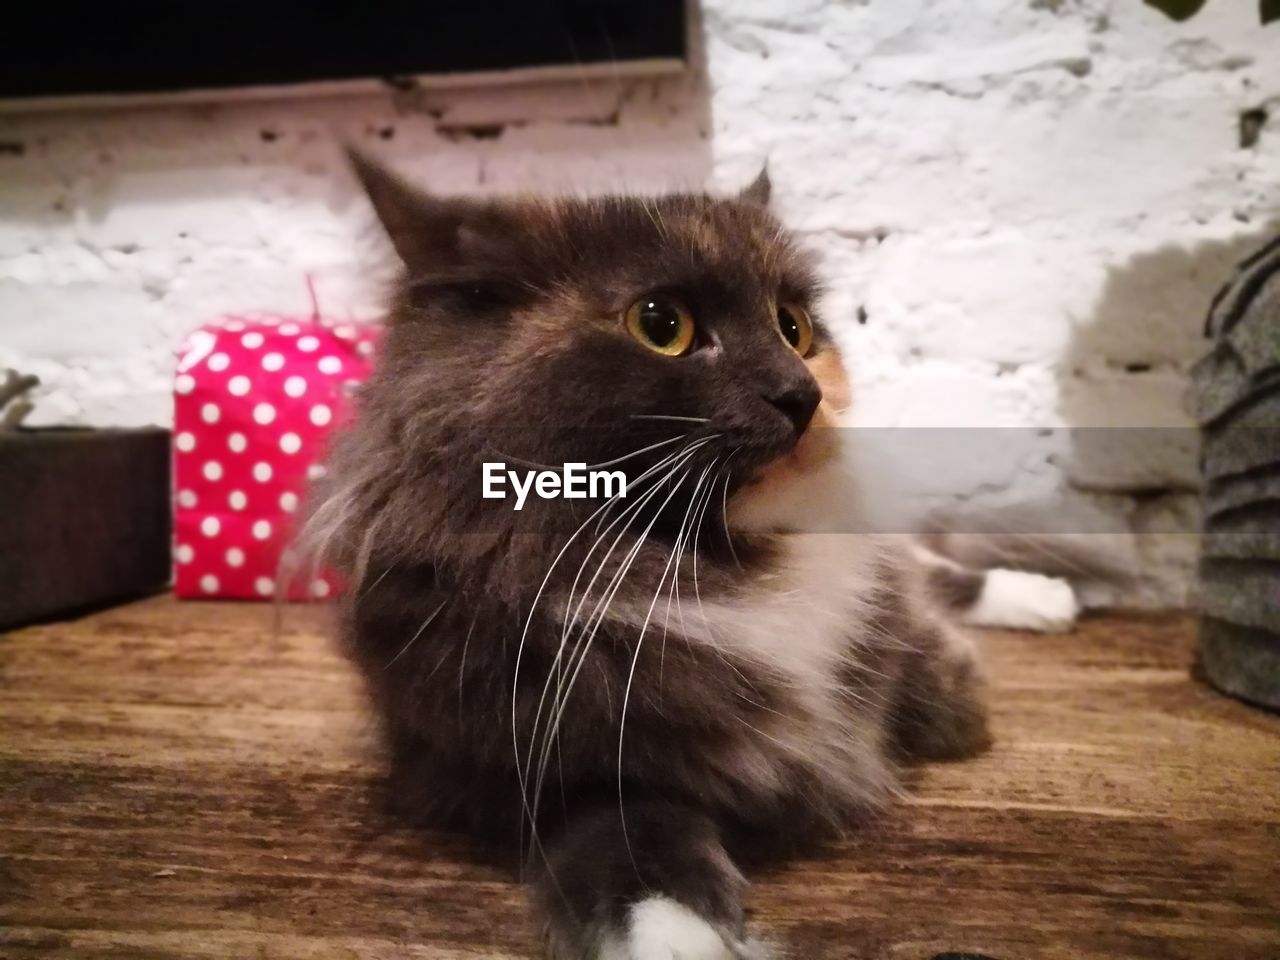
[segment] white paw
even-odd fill
[[[765,956],[756,946],[731,942],[714,926],[683,905],[664,897],[651,897],[637,903],[631,908],[628,926],[623,934],[609,938],[600,950],[600,960],[754,960]]]
[[[1080,607],[1073,589],[1067,581],[1038,574],[1009,570],[997,569],[987,572],[981,593],[976,603],[964,616],[965,622],[978,626],[1051,632],[1066,631],[1074,625]]]

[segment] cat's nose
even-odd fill
[[[766,394],[765,399],[787,417],[793,424],[797,437],[803,434],[823,396],[815,383],[808,381],[774,394]]]

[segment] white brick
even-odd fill
[[[1082,314],[1089,306],[1089,282],[1102,270],[1086,262],[1061,239],[1006,228],[968,236],[954,230],[945,232],[930,231],[907,237],[889,237],[883,245],[880,267],[871,283],[870,305],[883,322],[898,331],[905,349],[922,356],[1010,363],[1051,363],[1065,353],[1072,330],[1071,317]]]

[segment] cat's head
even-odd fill
[[[420,190],[358,156],[354,166],[405,268],[388,319],[378,374],[369,386],[365,406],[395,429],[405,457],[435,458],[446,448],[456,457],[549,465],[614,462],[634,475],[702,440],[684,468],[726,470],[726,494],[731,497],[768,487],[768,477],[804,468],[813,457],[811,435],[847,402],[846,383],[834,342],[817,314],[818,284],[809,261],[770,210],[767,175],[731,198],[686,193],[652,198],[621,196],[579,199],[443,197]]]

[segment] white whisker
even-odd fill
[[[583,628],[585,636],[577,645],[582,648],[573,667],[566,690],[558,699],[559,705],[547,738],[554,738],[565,715],[568,701],[600,626],[603,622],[614,597],[643,546],[657,519],[678,490],[680,485],[688,475],[687,470],[675,484],[629,552],[606,592]],[[547,752],[544,748],[543,758],[540,760],[538,782],[541,783],[546,763]],[[535,787],[535,807],[538,792]]]
[[[462,727],[463,707],[463,682],[465,675],[466,662],[470,641],[476,625],[478,614],[474,616],[464,641],[458,675],[458,694],[459,726]]]
[[[531,824],[532,842],[540,847],[537,837],[536,823],[528,801],[527,780],[520,767],[518,714],[519,672],[528,635],[538,603],[558,563],[573,542],[592,520],[612,503],[615,498],[611,498],[588,517],[565,542],[549,566],[531,604],[520,638],[513,672],[512,683],[511,723],[513,750],[522,802],[526,816]]]
[[[657,517],[678,488],[677,484],[659,509],[638,541],[625,556],[622,564],[611,579],[602,596],[590,613],[568,658],[572,671],[567,689],[560,683],[550,708],[554,721],[544,738],[538,766],[539,771],[534,793],[534,809],[536,813],[547,758],[553,738],[557,736],[565,705],[589,650],[590,645],[613,597],[643,544]],[[563,630],[555,668],[557,673],[565,645],[578,622],[582,609],[606,563],[640,511],[656,495],[675,472],[680,469],[706,440],[691,445],[676,456],[677,460],[664,477],[609,525],[601,536],[605,536],[617,524],[626,519],[626,524],[613,541],[587,586],[572,619]],[[535,729],[540,721],[541,711],[551,680],[550,672],[536,716]],[[526,779],[532,768],[535,735],[531,740]]]
[[[632,414],[630,419],[666,421],[698,423],[710,423],[710,418],[669,415]]]
[[[522,768],[520,763],[516,711],[516,690],[513,688],[512,719],[513,745],[516,755],[517,771],[524,809],[531,825],[535,844],[537,843],[536,830],[536,817],[547,753],[558,734],[559,718],[563,711],[556,708],[561,705],[562,669],[564,648],[571,628],[567,628],[562,634],[561,642],[552,669],[548,674],[535,714],[533,729],[530,733],[530,753],[526,764]],[[533,767],[533,755],[538,739],[537,732],[541,724],[542,711],[553,677],[559,677],[557,695],[551,706],[552,714],[557,718],[554,728],[549,726],[543,740],[544,746],[539,762],[538,784],[535,789],[533,803],[529,803],[528,788],[528,779]],[[517,676],[520,661],[534,610],[547,584],[554,569],[572,542],[592,520],[612,506],[621,497],[620,492],[591,514],[566,542],[552,562],[535,597],[523,631],[516,666]],[[667,474],[667,478],[685,462],[700,447],[712,438],[705,438],[692,444],[650,468],[638,477],[637,482],[660,470],[666,463],[676,461]],[[664,478],[613,522],[605,532],[629,515],[634,516],[661,487]],[[570,678],[570,691],[586,652],[584,648],[582,657]],[[613,546],[602,560],[596,576],[612,552]],[[576,645],[569,658],[571,664],[578,649]],[[598,540],[588,552],[588,559],[598,544]],[[572,605],[572,590],[566,610]],[[589,583],[583,602],[589,594],[591,587]],[[575,576],[575,590],[578,580]],[[578,576],[582,575],[580,567]],[[591,583],[595,582],[594,576]]]
[[[566,606],[566,623],[563,628],[559,646],[535,711],[534,725],[530,735],[529,752],[524,769],[525,783],[532,770],[538,730],[541,726],[542,711],[549,693],[553,677],[558,678],[557,695],[552,701],[551,710],[554,716],[559,699],[559,691],[563,683],[562,672],[564,661],[564,650],[573,627],[594,583],[617,545],[627,531],[638,512],[656,493],[660,488],[657,485],[632,504],[599,535],[585,557],[574,580]],[[571,623],[567,622],[574,592],[583,569],[601,540],[618,524],[627,521],[601,560],[596,572],[588,584]],[[576,645],[568,658],[572,662],[577,650]],[[535,788],[535,811],[537,792]]]
[[[725,479],[722,498],[722,514],[724,530],[727,545],[736,565],[742,570],[742,565],[734,549],[732,535],[729,526],[727,511],[727,498],[731,472],[728,468],[728,461],[726,465]],[[737,451],[729,456],[730,462]]]
[[[638,636],[628,675],[620,714],[617,763],[618,801],[623,837],[629,855],[634,861],[626,825],[623,795],[623,756],[626,716],[631,691],[642,646],[652,614],[663,585],[678,554],[680,540],[678,535],[676,544],[669,555],[667,563],[659,580]],[[687,472],[682,479],[688,476]]]
[[[614,519],[601,534],[597,525],[597,536],[584,558],[572,583],[566,603],[565,618],[560,644],[556,656],[539,700],[534,719],[534,726],[530,736],[530,753],[522,776],[526,779],[532,767],[533,753],[537,739],[537,732],[541,724],[542,711],[552,678],[552,672],[559,678],[562,666],[564,649],[571,631],[596,579],[611,555],[615,547],[630,525],[629,521],[602,559],[596,573],[592,578],[574,615],[573,623],[569,623],[569,612],[573,605],[573,599],[583,571],[601,541],[615,525],[629,516],[634,516],[660,488],[661,481],[635,501],[629,505],[619,517]],[[633,483],[641,481],[661,469],[667,464],[676,461],[668,472],[668,476],[680,467],[701,443],[701,441],[664,459],[640,475]],[[597,515],[602,513],[623,496],[620,492],[604,504],[584,522],[583,527]],[[582,527],[575,532],[574,537],[581,533]],[[558,555],[552,566],[560,560]],[[517,749],[517,764],[519,759]]]
[[[437,608],[425,619],[417,631],[393,658],[384,666],[384,670],[389,669],[412,645],[422,634],[428,626],[443,609],[448,601],[446,600],[441,602]]]
[[[687,434],[682,434],[652,444],[622,456],[613,459],[592,464],[586,464],[584,469],[596,469],[615,465],[686,438]],[[544,464],[510,455],[491,447],[494,453],[510,462],[541,469],[555,470],[559,469],[554,465]]]
[[[669,630],[670,613],[673,599],[676,607],[678,620],[682,634],[687,636],[679,594],[679,575],[684,552],[694,531],[689,524],[690,518],[696,515],[701,491],[707,476],[714,467],[717,460],[713,460],[704,469],[700,475],[690,496],[689,503],[677,534],[676,543],[676,558],[663,628],[661,662],[665,660],[666,641]]]

